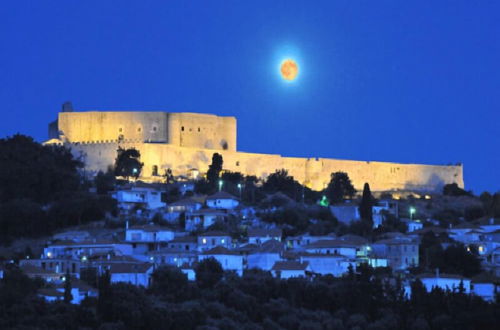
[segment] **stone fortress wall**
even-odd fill
[[[441,191],[443,184],[455,183],[464,188],[462,165],[444,166],[344,160],[319,158],[305,158],[283,157],[279,155],[249,153],[236,151],[236,119],[232,117],[219,117],[211,115],[183,113],[147,112],[61,112],[58,121],[58,132],[63,143],[71,148],[74,153],[83,157],[86,170],[94,173],[100,170],[104,171],[115,162],[117,147],[139,149],[144,166],[141,175],[143,179],[152,180],[161,178],[153,176],[154,172],[162,175],[166,169],[171,168],[174,174],[187,176],[194,170],[205,174],[211,161],[213,153],[218,152],[223,156],[224,169],[264,178],[279,169],[285,168],[298,181],[315,190],[321,190],[329,183],[331,172],[342,171],[347,172],[357,190],[362,190],[364,183],[369,182],[372,191],[387,191],[396,190],[430,192]],[[123,133],[123,139],[118,138],[119,133]]]

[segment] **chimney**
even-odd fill
[[[491,225],[495,224],[494,223],[494,218],[493,217],[489,219],[490,226]]]
[[[127,219],[125,228],[126,230],[129,229],[129,223]]]
[[[435,272],[436,274],[436,278],[439,278],[440,277],[439,268],[436,268]]]

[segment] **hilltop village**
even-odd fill
[[[81,161],[64,145],[53,144],[40,145],[28,137],[17,135],[0,141],[2,155],[0,224],[2,237],[0,276],[0,292],[9,292],[9,286],[24,287],[24,293],[5,293],[0,303],[15,306],[28,303],[48,311],[55,306],[66,306],[61,315],[71,315],[76,325],[92,328],[107,321],[110,328],[147,328],[163,324],[173,328],[194,328],[209,323],[214,328],[234,328],[249,324],[254,328],[287,328],[372,329],[369,324],[379,324],[379,328],[408,328],[416,323],[419,329],[438,328],[435,324],[469,324],[460,317],[459,300],[467,308],[484,314],[486,328],[497,320],[500,261],[500,193],[475,196],[456,183],[443,184],[441,191],[401,190],[371,192],[371,182],[364,182],[361,190],[353,185],[348,172],[332,171],[324,190],[316,191],[301,183],[285,168],[269,173],[265,179],[227,169],[223,153],[213,151],[207,170],[194,176],[177,175],[169,168],[156,175],[154,182],[140,179],[145,168],[140,151],[127,145],[117,147],[113,164],[105,171],[89,174]],[[61,326],[44,312],[36,317],[49,328]],[[9,327],[9,318],[15,319],[19,312],[8,307],[10,314],[0,324],[3,329]],[[431,304],[432,300],[441,301],[439,308]],[[388,315],[380,315],[383,304]]]

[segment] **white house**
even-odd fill
[[[267,271],[271,270],[275,263],[281,260],[281,255],[284,250],[284,247],[282,243],[276,240],[272,239],[273,240],[268,240],[253,250],[248,253],[247,258],[247,269],[257,268]]]
[[[153,272],[153,264],[147,263],[115,263],[109,264],[106,268],[109,270],[111,283],[125,282],[136,286],[140,286],[149,287],[151,280],[151,276]]]
[[[232,240],[229,234],[225,232],[219,231],[210,231],[198,235],[198,251],[206,251],[211,249],[217,246],[222,246],[226,248],[232,248]]]
[[[380,240],[372,244],[371,247],[373,253],[380,258],[387,258],[389,266],[396,270],[403,270],[413,266],[418,266],[419,262],[419,246],[416,239],[402,235],[396,237]]]
[[[349,266],[353,266],[352,267],[354,271],[356,268],[356,263],[354,259],[349,259],[344,256],[336,254],[328,254],[318,253],[314,254],[308,253],[302,253],[300,256],[300,263],[308,263],[312,272],[318,274],[325,275],[330,274],[336,277],[342,276],[344,274],[348,272]]]
[[[402,221],[406,223],[408,230],[407,229],[408,233],[410,233],[419,230],[423,228],[423,223],[419,220],[401,219]]]
[[[147,225],[142,225],[132,226],[126,229],[126,236],[125,240],[129,242],[145,242],[149,243],[166,242],[173,240],[175,235],[173,230],[167,227],[160,226],[149,224]]]
[[[209,208],[218,209],[232,210],[236,208],[239,204],[239,200],[234,196],[228,193],[223,191],[220,191],[208,197],[207,196],[206,203]]]
[[[73,242],[57,242],[48,246],[44,250],[43,258],[51,259],[52,258],[69,258],[80,259],[85,256],[88,257],[94,254],[103,254],[126,255],[132,255],[132,247],[130,243],[122,243],[104,240],[97,240],[93,241]]]
[[[290,236],[285,239],[286,248],[289,249],[298,250],[302,250],[307,246],[318,241],[323,240],[331,240],[336,238],[335,234],[332,233],[327,235],[316,236],[306,233],[306,234],[295,236]]]
[[[156,265],[171,265],[179,267],[183,265],[190,265],[194,263],[198,260],[198,252],[195,250],[188,250],[173,248],[165,248],[160,250],[156,251],[149,252],[147,255],[150,262],[152,262]]]
[[[206,229],[217,222],[221,221],[221,222],[225,221],[227,217],[227,213],[223,210],[215,209],[201,209],[196,211],[186,213],[185,226],[185,231],[193,231],[199,229]]]
[[[199,261],[210,258],[213,258],[219,262],[224,270],[235,271],[240,277],[243,272],[243,256],[236,251],[232,251],[222,246],[218,246],[203,252],[199,256]]]
[[[277,261],[273,266],[271,272],[275,277],[282,279],[286,279],[296,277],[305,277],[307,272],[311,272],[311,268],[307,262],[291,261]]]
[[[168,247],[172,249],[184,250],[187,251],[196,251],[198,246],[198,238],[194,236],[180,236],[176,237],[172,240],[168,242]]]
[[[153,210],[167,206],[161,199],[161,192],[157,190],[152,188],[140,187],[130,187],[132,188],[116,190],[116,191],[112,193],[112,197],[117,200],[118,204],[121,209],[127,210],[131,210],[135,207],[143,207],[149,210]]]
[[[175,213],[179,214],[185,212],[193,212],[202,208],[203,204],[202,202],[198,200],[191,197],[192,198],[186,198],[170,204],[168,205],[167,210],[170,213]]]
[[[357,252],[357,246],[352,243],[337,239],[333,239],[331,240],[321,240],[313,243],[305,247],[304,250],[309,253],[320,254],[335,254],[344,256],[352,259],[356,258]]]
[[[249,228],[248,231],[248,236],[249,244],[256,244],[258,245],[266,242],[267,241],[272,240],[281,241],[282,234],[282,230],[278,228],[270,229],[253,228]]]
[[[426,273],[428,274],[422,274],[417,276],[425,287],[428,292],[432,291],[435,286],[444,290],[457,291],[459,290],[460,285],[463,285],[464,293],[470,293],[471,282],[470,279],[457,275],[451,274],[439,274],[439,271],[434,274]]]

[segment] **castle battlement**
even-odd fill
[[[388,191],[399,190],[429,192],[439,192],[446,183],[457,183],[460,187],[464,187],[462,164],[444,166],[438,165],[406,164],[389,162],[344,160],[336,159],[285,157],[275,154],[262,154],[242,152],[237,151],[236,136],[237,136],[236,117],[224,117],[208,114],[159,112],[112,111],[94,111],[82,112],[64,111],[59,113],[57,120],[49,125],[49,143],[61,143],[70,147],[75,154],[83,156],[86,169],[91,172],[104,171],[115,162],[117,147],[139,149],[144,166],[141,177],[153,179],[167,169],[171,169],[175,175],[187,175],[190,170],[196,169],[202,173],[207,171],[214,152],[218,152],[223,156],[224,169],[264,178],[277,170],[284,168],[298,181],[315,190],[323,190],[330,180],[330,173],[340,171],[347,172],[356,189],[360,190],[367,181],[373,191]]]

